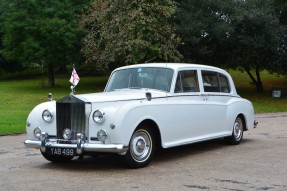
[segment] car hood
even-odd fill
[[[118,101],[135,100],[146,99],[146,93],[149,92],[151,93],[153,99],[154,98],[166,97],[167,93],[165,92],[153,90],[145,89],[134,90],[132,89],[128,89],[126,90],[119,90],[108,92],[97,93],[85,94],[75,95],[75,97],[86,102],[107,102]]]

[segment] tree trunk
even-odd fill
[[[256,80],[248,68],[245,68],[245,70],[249,76],[251,78],[252,82],[256,87],[257,92],[263,92],[264,90],[260,75],[260,71],[258,65],[256,68]]]
[[[256,67],[256,73],[257,81],[256,86],[257,92],[263,92],[264,91],[263,86],[260,75],[260,70],[258,64]]]
[[[54,67],[53,63],[49,63],[48,66],[48,75],[49,81],[48,79],[49,83],[50,88],[51,87],[55,87],[54,71]]]
[[[68,64],[64,63],[60,65],[59,72],[62,74],[66,74],[67,72],[67,65]]]

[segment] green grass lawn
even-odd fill
[[[264,93],[260,93],[256,92],[255,86],[251,85],[251,80],[247,74],[246,73],[242,73],[238,71],[229,71],[234,81],[237,91],[240,96],[249,100],[253,103],[254,107],[256,113],[260,113],[281,112],[286,112],[287,110],[287,95],[283,98],[272,98],[272,91],[274,88],[277,89],[281,89],[286,93],[287,89],[287,77],[283,76],[279,76],[274,74],[269,74],[269,73],[265,71],[261,73],[261,77],[263,82],[264,89],[265,89]]]
[[[55,100],[59,99],[65,96],[70,94],[70,88],[69,77],[57,77],[56,81],[57,87],[53,88],[48,88],[44,83],[44,87],[41,79],[37,79],[5,81],[0,81],[0,135],[9,134],[21,133],[25,132],[25,125],[27,117],[30,111],[37,105],[48,100],[47,96],[50,91],[53,95]],[[97,92],[102,91],[105,85],[108,78],[107,76],[103,77],[81,77],[81,80],[76,89],[76,92],[80,94],[83,93]]]
[[[47,101],[47,94],[51,92],[56,100],[70,94],[70,89],[69,76],[57,76],[56,83],[58,87],[52,88],[47,88],[47,82],[43,83],[41,79],[35,79],[4,81],[0,81],[0,135],[20,133],[25,132],[25,125],[28,114],[35,106],[42,102]],[[234,79],[239,95],[252,101],[253,102],[256,113],[275,112],[280,112],[287,111],[287,98],[277,99],[271,97],[271,90],[274,88],[287,88],[287,77],[272,75],[266,72],[262,72],[262,78],[266,91],[262,94],[257,93],[254,87],[250,85],[250,80],[246,73],[242,73],[237,71],[229,71]],[[96,92],[102,91],[109,76],[105,76],[103,77],[82,77],[80,82],[76,89],[78,94]]]

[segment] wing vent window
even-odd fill
[[[230,87],[228,82],[228,78],[225,76],[216,72],[208,71],[202,71],[202,77],[204,89],[205,92],[215,92],[230,93]]]
[[[175,89],[175,93],[190,92],[199,92],[198,80],[197,75],[197,71],[195,70],[189,70],[187,71],[180,71],[178,74]]]

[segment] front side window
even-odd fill
[[[163,91],[170,91],[170,88],[173,75],[173,70],[168,68],[145,67],[141,67],[139,68],[134,68],[119,70],[114,72],[111,77],[106,87],[105,91],[110,91],[122,89],[140,89],[142,88],[155,89]]]
[[[174,93],[191,92],[199,92],[198,80],[197,75],[197,71],[195,70],[187,70],[185,71],[179,71],[176,82],[175,89]]]
[[[225,76],[217,72],[209,71],[202,71],[202,78],[204,90],[206,92],[216,92],[229,93],[230,91],[230,87],[228,82],[228,78]]]

